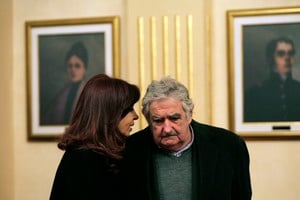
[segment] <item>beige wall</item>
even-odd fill
[[[27,142],[27,119],[25,47],[25,40],[24,23],[28,20],[58,19],[69,18],[94,17],[112,15],[121,15],[121,37],[122,42],[121,51],[121,77],[134,83],[139,83],[139,77],[137,57],[137,16],[144,16],[146,21],[153,15],[160,20],[163,15],[169,16],[171,24],[175,14],[181,16],[183,25],[186,14],[192,14],[194,18],[194,65],[195,65],[193,98],[196,103],[194,117],[201,121],[224,127],[228,126],[227,76],[226,25],[226,10],[231,9],[276,7],[300,5],[298,1],[288,0],[213,0],[209,1],[181,0],[154,0],[150,1],[134,0],[88,0],[84,1],[78,0],[0,0],[0,41],[1,45],[0,57],[3,62],[0,75],[0,93],[6,98],[0,98],[0,108],[1,112],[0,121],[0,133],[3,139],[0,140],[0,199],[15,200],[33,200],[48,199],[55,171],[62,154],[57,148],[55,142]],[[251,169],[253,189],[253,199],[258,200],[270,199],[275,200],[287,199],[292,200],[298,199],[300,195],[300,162],[296,152],[300,152],[300,141],[269,141],[247,141],[251,158]],[[206,15],[212,13],[212,35],[207,35]],[[212,65],[207,58],[208,47],[212,47]],[[186,84],[188,75],[184,73],[182,80]],[[149,57],[146,57],[146,67],[149,68]],[[183,66],[186,62],[186,57],[182,55]],[[145,80],[146,85],[150,79],[148,75]],[[208,46],[210,37],[212,41],[212,46]],[[174,59],[174,54],[172,50],[170,57]],[[211,91],[208,85],[212,82]],[[174,66],[174,60],[169,62]],[[175,75],[173,70],[170,74]],[[172,42],[174,37],[170,36]],[[210,105],[213,109],[209,109]]]
[[[13,199],[14,195],[14,169],[13,171],[14,163],[13,133],[12,128],[12,83],[13,71],[12,48],[13,45],[12,40],[12,2],[8,2],[4,0],[0,0],[0,42],[1,45],[0,50],[0,59],[2,63],[0,66],[0,92],[1,96],[0,101],[0,138],[1,136],[0,145],[0,199]]]

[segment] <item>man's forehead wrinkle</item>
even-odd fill
[[[153,114],[152,117],[155,118],[163,118],[168,117],[166,118],[173,117],[178,117],[182,115],[179,113],[174,113],[172,114],[167,114],[166,116],[162,116],[157,114]]]

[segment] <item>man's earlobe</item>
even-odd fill
[[[193,115],[192,111],[189,116],[189,123],[193,122],[192,121],[192,113]]]

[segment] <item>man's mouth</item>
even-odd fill
[[[168,133],[164,133],[162,134],[162,138],[175,136],[179,135],[175,132],[172,132]]]

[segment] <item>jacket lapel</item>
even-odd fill
[[[152,137],[152,134],[149,127],[148,128],[148,129],[146,137],[148,138],[145,140],[149,142],[147,144],[145,144],[145,151],[146,149],[145,156],[145,164],[146,178],[146,182],[145,184],[147,188],[147,195],[146,195],[148,200],[152,200],[158,198],[155,196],[155,192],[154,173],[154,166],[153,159],[152,155],[155,147],[155,144]],[[152,141],[150,142],[148,141]]]
[[[214,182],[214,178],[215,172],[218,156],[218,149],[213,140],[213,136],[214,134],[204,127],[200,126],[194,127],[193,125],[195,140],[195,145],[193,145],[193,173],[195,174],[193,182],[194,187],[193,188],[193,192],[198,197],[193,199],[199,199],[203,200],[208,199],[212,189]]]

